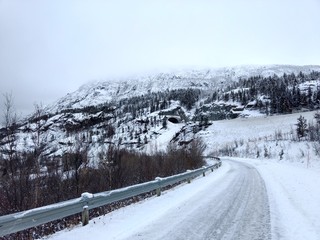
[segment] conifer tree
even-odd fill
[[[164,129],[167,129],[167,119],[166,115],[163,119],[162,126]]]
[[[305,118],[301,115],[300,116],[297,120],[298,121],[296,125],[297,126],[296,130],[299,141],[301,140],[301,138],[305,137],[307,133],[308,129],[307,128],[307,122]]]

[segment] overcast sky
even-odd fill
[[[34,103],[48,104],[76,89],[87,81],[144,73],[171,70],[176,68],[209,67],[216,67],[249,64],[288,64],[305,65],[309,64],[320,65],[320,0],[156,0],[109,0],[0,0],[0,93],[13,93],[17,111],[24,113],[32,111]]]

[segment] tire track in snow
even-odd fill
[[[230,169],[220,181],[218,186],[213,186],[190,199],[187,199],[185,203],[162,217],[146,226],[145,229],[138,231],[127,239],[171,239],[180,240],[213,239],[217,240],[221,239],[232,240],[237,239],[241,240],[254,239],[264,240],[271,239],[270,214],[268,199],[265,185],[260,175],[255,168],[247,164],[229,160],[225,163],[231,165]]]

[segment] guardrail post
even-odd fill
[[[161,196],[161,178],[160,177],[156,177],[155,181],[156,179],[158,183],[158,189],[157,187],[156,192],[157,196]]]
[[[191,177],[190,176],[187,180],[187,184],[188,182],[190,185],[191,181]],[[191,170],[187,170],[186,172],[191,172]]]
[[[203,176],[204,178],[205,176],[206,168],[207,167],[203,166],[203,174],[202,172]]]
[[[82,201],[86,203],[85,204],[83,207],[82,216],[82,226],[84,226],[88,224],[89,222],[89,211],[88,206],[90,197],[91,198],[93,198],[93,194],[86,192],[81,194]]]
[[[82,226],[84,226],[88,224],[89,222],[89,212],[88,207],[87,205],[83,207],[82,216]]]

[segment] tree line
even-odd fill
[[[293,110],[299,110],[302,108],[312,109],[319,108],[320,98],[320,87],[319,83],[312,87],[309,85],[308,89],[301,89],[301,84],[314,80],[320,80],[320,72],[311,71],[313,72],[306,74],[301,72],[298,74],[284,74],[281,76],[274,75],[269,77],[255,76],[245,79],[241,79],[237,82],[232,84],[224,91],[214,91],[211,97],[211,101],[215,101],[220,100],[227,101],[231,100],[235,102],[238,102],[245,106],[250,102],[254,101],[255,103],[254,107],[263,111],[267,114],[277,114],[292,113]],[[259,97],[265,96],[264,100]]]

